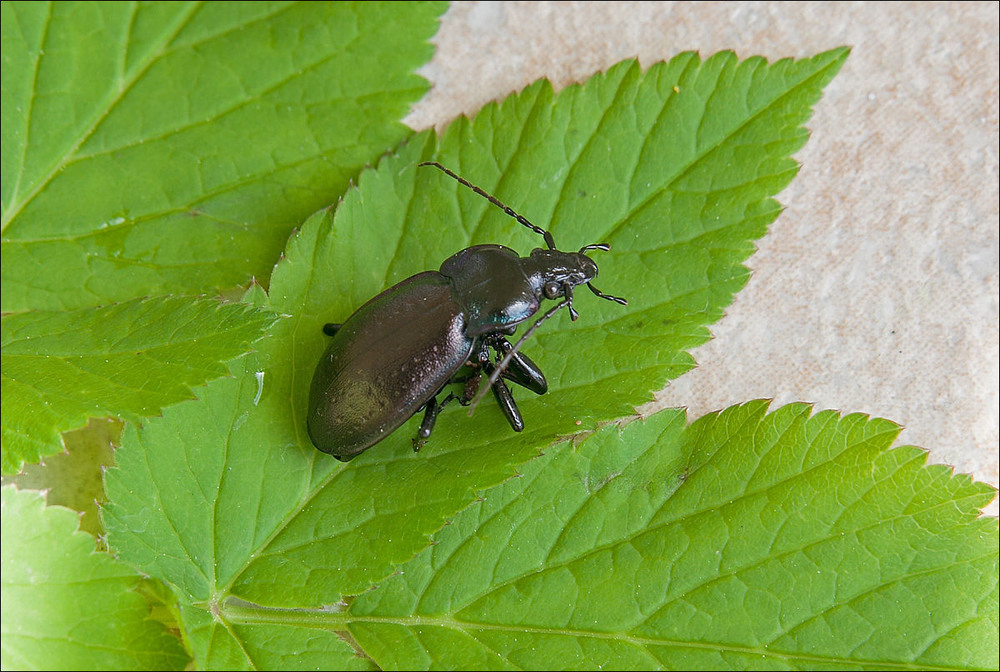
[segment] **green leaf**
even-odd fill
[[[428,85],[412,71],[427,60],[443,3],[4,3],[2,7],[2,311],[73,308],[156,294],[208,292],[246,282],[252,276],[266,278],[290,231],[311,213],[336,199],[359,169],[409,133],[398,121]]]
[[[788,156],[803,145],[810,108],[846,57],[844,49],[799,62],[738,61],[728,53],[702,61],[690,53],[642,72],[631,60],[557,95],[545,81],[448,129],[439,143],[431,132],[417,136],[359,179],[334,212],[317,212],[292,239],[272,276],[268,294],[252,289],[247,301],[286,315],[252,356],[234,366],[234,378],[212,382],[196,401],[165,409],[163,417],[127,431],[105,483],[109,502],[103,513],[111,544],[120,557],[174,589],[196,666],[253,667],[265,626],[288,628],[268,649],[281,660],[295,652],[297,632],[342,629],[344,596],[362,593],[414,556],[449,519],[563,435],[589,430],[604,421],[630,414],[667,380],[692,367],[687,349],[708,339],[707,328],[748,278],[742,263],[779,209],[769,197],[789,182],[797,166]],[[458,407],[443,413],[431,442],[416,456],[410,449],[418,418],[346,465],[312,448],[304,428],[309,382],[326,342],[321,325],[342,320],[377,292],[476,242],[506,243],[525,253],[542,242],[487,202],[419,161],[436,157],[551,231],[564,250],[607,240],[611,254],[597,252],[603,291],[630,299],[628,309],[582,292],[576,302],[581,319],[553,318],[525,347],[550,379],[550,394],[532,399],[517,395],[528,425],[522,434],[512,433],[495,404],[485,402],[470,421]],[[341,665],[350,651],[341,641],[313,641]]]
[[[220,305],[216,300],[177,298],[134,300],[112,306],[68,311],[35,311],[3,316],[2,325],[2,460],[4,474],[19,472],[23,461],[33,462],[63,450],[59,433],[82,426],[88,418],[112,415],[135,421],[158,413],[162,407],[195,397],[190,388],[229,373],[222,361],[242,355],[276,317],[271,313],[240,305]]]
[[[2,648],[3,669],[183,669],[189,660],[178,640],[159,623],[148,618],[150,605],[133,590],[141,578],[133,570],[105,553],[95,553],[93,537],[77,530],[77,514],[62,507],[46,507],[41,493],[2,487]]]
[[[766,415],[767,402],[754,402],[702,418],[686,428],[683,411],[667,411],[621,429],[610,425],[577,447],[565,445],[526,465],[522,476],[490,491],[437,535],[435,544],[341,614],[358,645],[383,669],[571,669],[575,668],[760,669],[997,669],[998,539],[996,519],[976,518],[995,492],[941,466],[924,467],[926,453],[910,446],[888,450],[899,429],[887,421],[823,411],[811,417],[807,405],[790,405]]]

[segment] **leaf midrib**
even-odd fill
[[[827,656],[778,651],[767,647],[741,647],[730,644],[649,638],[618,632],[604,632],[575,629],[465,622],[446,616],[412,616],[400,617],[352,616],[347,612],[322,609],[278,609],[254,605],[242,606],[227,604],[221,606],[219,615],[223,622],[246,625],[265,624],[293,625],[318,629],[343,630],[355,623],[401,626],[413,629],[424,627],[437,627],[460,631],[471,639],[485,647],[475,636],[476,632],[488,631],[547,636],[555,635],[577,639],[599,639],[628,644],[646,651],[655,661],[661,658],[647,650],[652,647],[664,647],[685,648],[746,655],[758,658],[771,658],[839,665],[843,667],[867,664],[902,670],[951,670],[957,668],[891,661]]]

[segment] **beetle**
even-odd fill
[[[535,225],[500,201],[437,162],[425,162],[418,165],[434,167],[490,201],[521,224],[544,238],[546,249],[536,248],[525,258],[510,248],[493,244],[477,245],[461,250],[444,261],[439,270],[417,273],[372,298],[341,324],[325,324],[323,331],[333,337],[316,367],[310,389],[307,420],[308,434],[316,448],[346,462],[382,440],[423,408],[424,416],[412,447],[417,452],[430,435],[440,411],[452,401],[474,408],[487,388],[491,389],[512,429],[519,432],[525,425],[506,380],[541,395],[547,391],[547,381],[538,366],[519,349],[540,324],[566,306],[573,320],[579,316],[573,306],[573,289],[583,283],[598,297],[627,306],[627,300],[602,293],[590,283],[598,274],[598,266],[586,253],[592,250],[609,250],[607,243],[586,245],[577,252],[558,251],[550,232]],[[529,327],[515,345],[508,340],[518,326],[537,313],[545,300],[560,300]],[[439,398],[450,384],[466,381],[464,392]],[[474,373],[464,379],[455,377],[466,364]],[[483,373],[489,377],[485,386],[480,384]]]

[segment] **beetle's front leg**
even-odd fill
[[[514,354],[505,370],[500,375],[505,378],[540,395],[547,393],[547,382],[544,375],[540,369],[527,355],[519,351]],[[502,334],[494,334],[485,343],[498,353],[498,361],[504,358],[513,348],[512,344]]]

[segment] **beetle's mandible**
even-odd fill
[[[540,394],[547,392],[547,382],[536,364],[520,351],[521,346],[539,325],[565,306],[574,321],[579,316],[573,306],[573,289],[583,283],[598,297],[627,306],[625,299],[602,293],[590,283],[598,274],[597,264],[585,253],[591,250],[609,250],[608,244],[588,244],[575,253],[557,250],[551,233],[535,225],[491,195],[436,162],[425,162],[481,195],[524,226],[543,237],[547,248],[534,249],[527,258],[501,245],[478,245],[461,250],[443,262],[439,270],[419,273],[382,292],[362,306],[342,324],[327,324],[323,331],[333,337],[316,368],[310,390],[307,421],[309,436],[317,448],[345,462],[382,440],[421,409],[425,411],[413,448],[418,451],[429,436],[439,413],[451,400],[474,407],[487,388],[491,389],[513,430],[522,431],[524,422],[506,380]],[[544,299],[559,301],[528,328],[515,345],[507,341],[518,325],[538,313]],[[464,381],[455,375],[467,364],[474,370],[460,394],[450,393],[439,401],[448,385]],[[485,386],[480,385],[482,372],[489,376]]]

